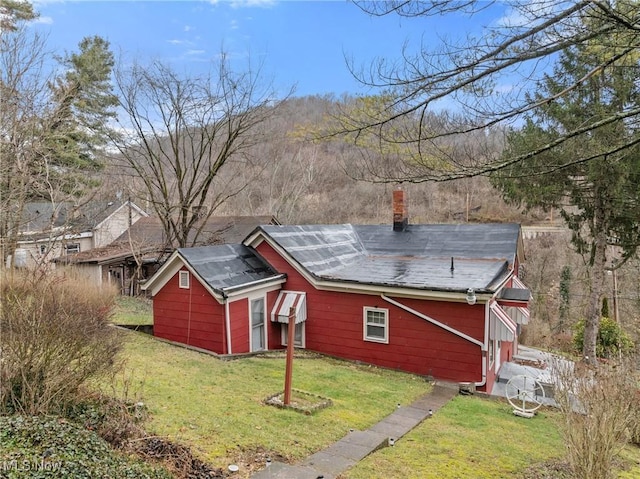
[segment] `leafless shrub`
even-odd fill
[[[0,412],[17,411],[24,414],[38,414],[55,412],[78,393],[81,386],[91,379],[110,370],[121,347],[121,339],[109,321],[114,299],[114,292],[71,277],[52,276],[35,278],[31,276],[17,274],[10,277],[0,277],[0,294],[2,299],[0,314]]]
[[[640,447],[640,390],[636,391],[635,400],[633,404],[633,412],[632,412],[634,420],[630,427],[630,442],[635,445]]]
[[[613,477],[615,457],[624,446],[633,428],[637,426],[637,396],[639,376],[634,368],[627,362],[601,364],[595,369],[582,364],[573,365],[558,362],[554,365],[555,375],[555,397],[561,412],[561,429],[567,449],[568,460],[576,477],[595,479],[606,479]]]

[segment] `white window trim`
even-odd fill
[[[256,351],[268,351],[268,336],[267,305],[268,307],[267,299],[267,295],[264,293],[261,294],[255,294],[247,296],[248,315],[249,335],[249,348],[250,352],[255,352],[253,342],[253,333],[252,314],[252,310],[251,306],[253,301],[263,299],[263,321],[264,335],[263,333],[264,348]]]
[[[363,341],[374,342],[385,344],[389,344],[389,310],[385,308],[367,307],[363,307]],[[384,314],[385,321],[384,328],[384,338],[375,337],[371,337],[367,336],[367,325],[368,327],[367,316],[368,312],[380,312]],[[372,323],[372,325],[379,326],[383,326],[381,325]]]
[[[188,271],[183,270],[179,271],[179,288],[184,289],[189,289],[190,287],[190,278],[189,271]]]

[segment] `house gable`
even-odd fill
[[[221,305],[226,298],[241,297],[257,290],[277,287],[285,281],[285,276],[276,272],[250,249],[242,245],[228,244],[223,245],[188,248],[181,248],[175,251],[167,261],[157,272],[153,277],[142,286],[142,290],[148,290],[154,296],[183,268],[189,271]]]
[[[146,212],[130,201],[126,201],[115,210],[99,222],[93,227],[94,243],[94,248],[106,246],[112,243],[140,219],[149,216]]]

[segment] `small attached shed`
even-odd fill
[[[177,249],[160,269],[142,288],[153,295],[154,335],[169,340],[205,349],[221,354],[236,354],[269,349],[274,346],[270,341],[272,336],[279,335],[275,343],[280,344],[280,332],[267,318],[267,304],[275,303],[286,276],[277,272],[250,248],[237,244]]]

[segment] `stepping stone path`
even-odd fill
[[[450,383],[436,382],[431,391],[418,399],[408,406],[402,406],[381,421],[364,431],[352,431],[336,443],[310,456],[297,465],[291,465],[279,462],[275,462],[252,476],[251,479],[333,479],[376,450],[391,445],[433,414],[451,399],[458,394],[459,385]]]

